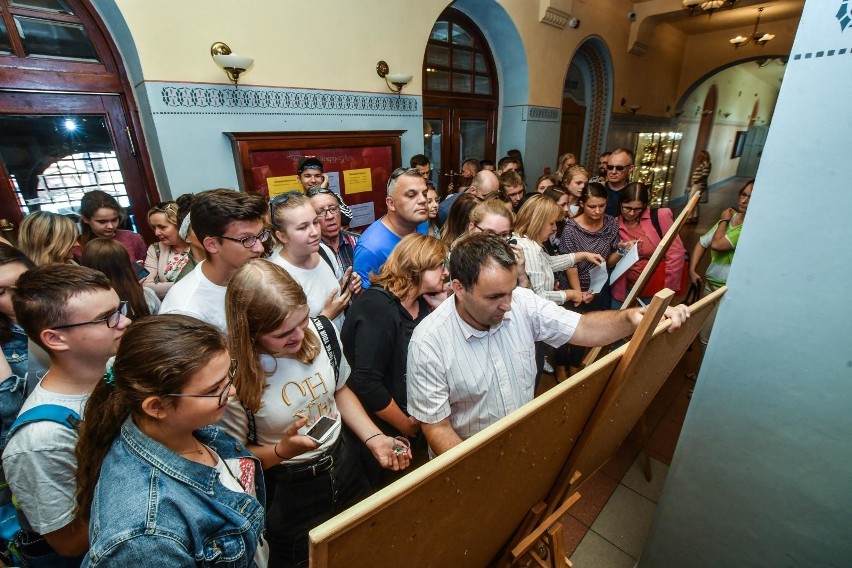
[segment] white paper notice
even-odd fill
[[[340,196],[340,172],[327,172],[326,175],[329,179],[329,183],[328,188]]]
[[[611,285],[617,280],[633,265],[639,260],[638,246],[634,245],[629,250],[618,262],[611,273],[610,280]]]
[[[374,205],[371,201],[367,203],[349,205],[352,212],[352,222],[350,223],[350,227],[355,228],[369,225],[375,221],[375,214]]]
[[[604,262],[602,265],[593,267],[589,272],[590,280],[590,286],[589,290],[596,294],[600,293],[606,283],[608,276],[606,263]]]

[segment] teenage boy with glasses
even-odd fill
[[[21,415],[34,408],[49,405],[67,408],[69,416],[81,416],[92,389],[103,377],[108,359],[116,353],[119,341],[130,321],[125,317],[126,303],[120,301],[107,278],[100,272],[83,266],[56,264],[32,269],[22,274],[17,283],[13,298],[13,306],[18,320],[30,339],[46,351],[50,359],[50,368],[21,407]],[[11,433],[3,457],[3,465],[8,483],[25,519],[26,540],[36,541],[31,547],[19,547],[19,552],[40,556],[39,566],[78,566],[88,548],[88,520],[75,515],[75,500],[77,465],[75,451],[79,433],[71,425],[76,419],[63,424],[44,419],[22,425]]]
[[[226,287],[233,273],[249,260],[266,255],[264,244],[268,241],[271,233],[267,225],[267,205],[264,199],[258,195],[223,189],[216,189],[197,194],[192,204],[189,219],[196,237],[205,249],[206,258],[171,288],[163,301],[159,314],[176,313],[191,316],[226,330],[225,301]]]
[[[628,185],[630,176],[634,169],[634,156],[631,150],[621,148],[613,151],[608,158],[606,167],[607,171],[607,182],[605,185],[608,194],[607,201],[606,214],[612,216],[617,216],[620,211],[620,192]]]

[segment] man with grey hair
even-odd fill
[[[407,368],[408,412],[422,423],[422,430],[433,454],[441,454],[532,400],[536,375],[535,342],[541,341],[555,347],[568,343],[583,346],[607,345],[634,332],[644,316],[644,308],[591,312],[582,315],[565,309],[525,288],[517,287],[517,267],[514,253],[505,240],[489,233],[476,233],[463,238],[454,246],[450,261],[453,295],[442,303],[416,327],[409,345]],[[688,307],[680,305],[666,309],[665,316],[671,319],[670,332],[678,328],[689,316]]]
[[[370,287],[369,277],[371,273],[377,274],[396,245],[408,234],[428,231],[428,225],[424,223],[428,218],[426,181],[416,168],[398,168],[392,174],[388,182],[386,199],[387,213],[368,227],[363,233],[356,246],[354,253],[353,269],[361,277],[363,288]]]

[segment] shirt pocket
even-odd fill
[[[518,390],[523,393],[525,399],[519,402],[520,406],[533,399],[536,371],[535,348],[514,351],[512,360],[514,369],[514,379],[518,386]]]

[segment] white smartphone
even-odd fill
[[[340,422],[327,416],[322,416],[315,422],[305,434],[305,435],[318,444],[322,445],[339,426]]]

